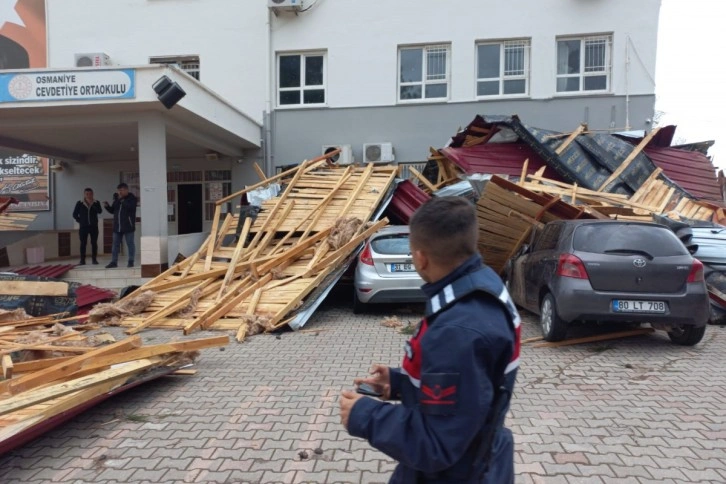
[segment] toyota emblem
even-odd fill
[[[646,266],[646,260],[642,258],[637,258],[633,260],[633,265],[637,268],[642,268]]]

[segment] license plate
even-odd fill
[[[644,301],[622,300],[614,300],[612,304],[614,312],[641,313],[665,313],[667,308],[666,303],[658,301]]]
[[[390,271],[393,272],[413,272],[415,271],[415,267],[411,264],[391,264],[390,267]]]

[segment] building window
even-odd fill
[[[207,170],[204,175],[205,185],[204,193],[205,207],[205,220],[209,221],[213,221],[217,201],[228,196],[232,193],[232,174],[231,170]],[[222,205],[221,214],[231,213],[233,203],[229,202]]]
[[[307,54],[279,54],[278,59],[278,106],[321,105],[326,103],[325,80],[325,55],[321,53],[311,53]]]
[[[530,40],[509,40],[507,41],[482,43],[477,45],[477,96],[526,95],[528,91],[529,63]]]
[[[610,87],[612,35],[603,35],[580,38],[561,38],[557,40],[557,92],[608,91]]]
[[[449,55],[450,47],[446,45],[430,45],[432,46],[409,47],[399,47],[399,101],[434,100],[448,99],[449,93]]]

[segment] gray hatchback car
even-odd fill
[[[703,337],[709,317],[709,301],[701,263],[692,257],[678,238],[666,227],[654,224],[622,221],[552,221],[534,234],[530,242],[508,265],[506,279],[514,301],[519,305],[540,315],[542,333],[546,341],[558,341],[565,338],[569,324],[575,321],[650,323],[654,328],[667,331],[671,340],[679,345],[696,345]]]
[[[353,309],[357,313],[365,309],[367,303],[402,303],[421,302],[425,301],[425,295],[420,289],[424,282],[417,273],[413,264],[409,241],[409,226],[390,226],[382,229],[370,237],[359,257],[355,273]]]

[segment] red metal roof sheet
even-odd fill
[[[58,278],[76,266],[73,264],[67,264],[63,265],[56,265],[34,266],[28,266],[18,269],[13,270],[14,273],[22,275],[26,275],[39,276],[51,278]]]
[[[403,223],[408,224],[412,215],[422,204],[431,199],[432,197],[408,180],[406,180],[399,184],[387,209],[388,213]]]
[[[693,196],[714,201],[723,202],[715,168],[708,157],[698,151],[687,151],[669,147],[662,148],[656,147],[646,147],[645,152],[658,167],[662,168],[665,175]]]
[[[524,161],[528,159],[528,174],[533,174],[542,167],[546,165],[543,159],[538,156],[529,146],[519,143],[487,143],[470,147],[452,148],[444,148],[441,152],[450,160],[463,170],[467,175],[478,174],[505,175],[511,177],[520,177]],[[545,177],[561,181],[561,177],[548,166],[543,173]]]
[[[92,305],[96,303],[113,299],[117,296],[116,292],[109,290],[89,285],[85,285],[79,287],[76,291],[76,304],[80,311],[84,307]]]

